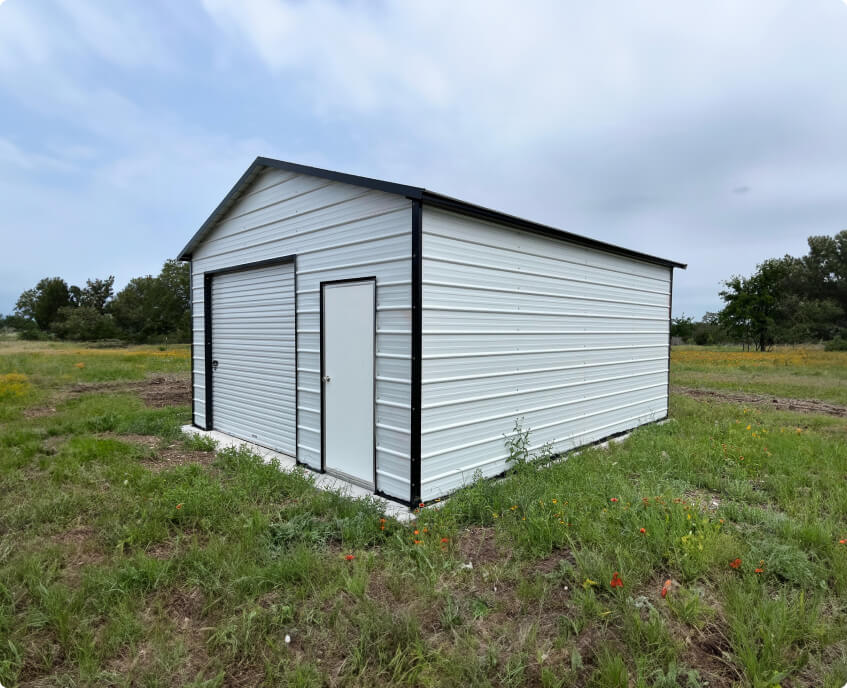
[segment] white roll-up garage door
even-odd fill
[[[296,450],[295,337],[295,307],[294,262],[213,275],[211,284],[213,425],[215,429],[295,457]]]

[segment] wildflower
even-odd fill
[[[613,496],[610,500],[610,502],[615,503],[617,503],[619,501],[618,498],[614,497]]]
[[[554,504],[558,504],[557,499],[552,499],[552,503]]]
[[[619,572],[614,572],[613,576],[610,582],[610,586],[614,588],[615,587],[623,587],[623,581],[619,576]]]
[[[514,511],[517,510],[518,507],[516,505],[512,505],[514,506],[510,507],[510,510]]]
[[[743,455],[742,457],[741,455],[739,458],[740,461],[743,461],[744,459]]]
[[[839,544],[840,544],[844,545],[847,544],[847,539],[841,539],[840,541],[839,539]]]
[[[354,559],[354,555],[352,554],[348,554],[344,557],[347,561],[351,561]]]
[[[425,503],[424,502],[420,502],[419,505],[420,508],[424,508],[425,507]]]
[[[417,545],[421,544],[421,540],[417,539],[415,539],[414,542],[415,545]]]
[[[762,573],[764,569],[762,568],[756,568],[755,571],[755,573],[759,574]]]
[[[82,369],[85,367],[85,363],[83,362],[79,362],[75,364],[74,364],[76,368],[81,369]]]
[[[671,587],[672,583],[671,579],[667,579],[664,583],[661,590],[661,598],[665,598]]]
[[[442,537],[441,539],[441,543],[444,544],[448,542],[448,538],[446,537]]]
[[[751,430],[751,426],[749,423],[746,428],[746,430]]]
[[[498,517],[498,515],[495,511],[495,513],[492,513],[492,517],[495,519],[499,518]]]
[[[381,531],[384,531],[385,529],[385,525],[381,525],[380,528]]]
[[[590,587],[597,585],[597,582],[590,579],[591,578],[586,578],[582,585],[583,589],[587,589]]]
[[[379,522],[383,524],[386,523],[386,519],[385,518],[381,518],[380,517]]]
[[[643,527],[641,527],[639,531],[642,534],[646,534],[646,529]]]
[[[423,530],[423,531],[425,534],[428,533],[428,528],[424,527]]]
[[[183,503],[179,503],[176,505],[176,509],[181,509],[183,505]]]
[[[728,564],[734,569],[739,569],[742,563],[740,558],[737,558],[732,561]]]
[[[419,530],[417,529],[416,528],[413,532],[414,535],[419,535]]]

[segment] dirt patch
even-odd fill
[[[57,413],[57,405],[69,399],[76,398],[84,394],[99,393],[127,393],[136,394],[148,406],[158,408],[172,406],[191,405],[191,386],[189,377],[173,375],[159,375],[136,381],[118,381],[83,383],[78,383],[63,389],[56,394],[49,404],[43,406],[24,409],[23,414],[26,419],[38,419]]]
[[[28,419],[36,419],[46,417],[56,413],[56,406],[44,406],[42,407],[27,408],[23,410],[23,416]]]
[[[158,452],[153,456],[143,462],[146,467],[155,472],[166,470],[177,466],[193,464],[202,465],[210,465],[215,459],[215,452],[194,451],[169,448]]]
[[[774,397],[770,395],[760,395],[742,392],[736,392],[684,387],[672,387],[670,391],[699,399],[712,400],[718,402],[726,402],[765,406],[778,410],[805,413],[815,413],[847,418],[847,407],[816,400],[808,400]]]
[[[191,392],[189,377],[172,375],[168,376],[160,375],[137,381],[121,381],[89,383],[79,383],[67,388],[66,393],[68,398],[96,392],[135,393],[149,406],[158,408],[168,406],[187,405],[191,403]]]
[[[494,528],[480,527],[470,527],[458,537],[457,546],[462,563],[469,562],[476,566],[493,562],[504,563],[510,559],[510,553],[503,553],[496,543],[496,532]]]
[[[150,450],[154,450],[158,448],[163,441],[160,437],[153,435],[131,434],[121,434],[110,432],[105,433],[100,433],[96,436],[99,438],[114,439],[123,442],[138,445]]]
[[[66,550],[64,573],[68,580],[73,581],[78,579],[82,567],[103,562],[107,557],[97,545],[94,528],[87,526],[81,525],[51,536],[50,540],[54,543],[61,546]]]
[[[214,461],[216,454],[212,451],[197,451],[183,449],[181,443],[176,443],[164,446],[162,438],[152,435],[105,433],[100,433],[98,437],[110,438],[140,446],[149,451],[149,455],[141,460],[142,464],[149,469],[156,472],[182,465],[192,464],[209,465]]]

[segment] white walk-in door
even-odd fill
[[[374,488],[374,348],[375,282],[371,280],[322,285],[322,338],[323,366],[322,391],[323,397],[324,469],[343,476],[357,483]]]
[[[278,451],[294,456],[296,451],[295,368],[295,315],[294,262],[212,275],[211,282],[212,349],[212,424],[215,429]]]

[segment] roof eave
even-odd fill
[[[424,203],[446,210],[519,229],[545,235],[559,240],[568,241],[580,245],[672,268],[687,269],[687,264],[641,252],[565,231],[557,228],[532,221],[430,191],[425,191],[422,199]]]

